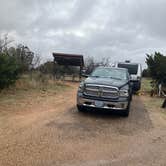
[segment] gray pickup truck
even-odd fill
[[[85,80],[80,83],[77,94],[77,105],[78,111],[82,111],[87,109],[85,108],[103,109],[121,111],[125,117],[129,115],[130,107],[130,103],[132,99],[132,85],[130,81],[130,77],[127,69],[121,68],[101,67],[97,67]]]

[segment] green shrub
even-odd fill
[[[15,57],[11,56],[8,56],[8,55],[4,53],[0,53],[0,89],[2,89],[6,87],[9,87],[9,85],[14,84],[17,79],[18,79],[19,75],[19,73],[20,69]]]
[[[154,54],[148,55],[147,53],[146,61],[148,68],[149,73],[150,71],[150,75],[155,82],[156,84],[157,85],[161,83],[164,85],[166,85],[166,56],[163,55],[159,52],[155,52]]]

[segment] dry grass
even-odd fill
[[[150,78],[143,78],[142,81],[141,88],[141,92],[144,93],[150,93],[152,89],[150,81],[151,83],[152,79]]]
[[[162,106],[163,99],[158,97],[148,97],[146,96],[145,100],[144,98],[145,104],[145,106],[149,109],[161,109],[161,104]]]
[[[17,107],[20,108],[25,108],[30,105],[34,103],[41,103],[45,101],[50,96],[56,96],[57,93],[60,93],[67,90],[70,86],[68,83],[60,81],[55,81],[47,76],[46,80],[42,81],[39,78],[35,77],[31,78],[29,75],[25,75],[16,82],[15,86],[11,86],[10,88],[3,90],[0,94],[0,111],[7,110],[5,109],[11,110],[15,110],[13,109]]]
[[[153,81],[149,78],[143,78],[142,81],[141,89],[140,94],[142,95],[142,99],[144,103],[146,108],[148,109],[146,110],[157,110],[164,113],[165,115],[166,113],[165,109],[162,109],[161,107],[164,100],[164,99],[157,96],[150,97],[151,89],[152,91],[151,83],[149,82]]]
[[[155,111],[162,113],[164,119],[166,119],[166,109],[161,108],[162,104],[164,100],[164,98],[154,97],[147,96],[143,96],[141,97],[144,104],[147,110],[157,112]]]

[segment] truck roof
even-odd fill
[[[138,63],[133,62],[135,63],[131,62],[117,62],[117,64],[130,64],[137,65],[141,65],[142,64]]]
[[[113,69],[122,70],[128,71],[128,69],[124,68],[114,67],[104,66],[100,66],[96,68],[109,68]]]

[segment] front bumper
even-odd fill
[[[82,95],[77,95],[77,105],[82,106],[94,108],[108,109],[117,110],[123,110],[127,109],[129,104],[129,100],[127,98],[120,100],[113,101],[105,100],[100,100],[92,99],[85,97]],[[95,104],[99,102],[102,104]]]

